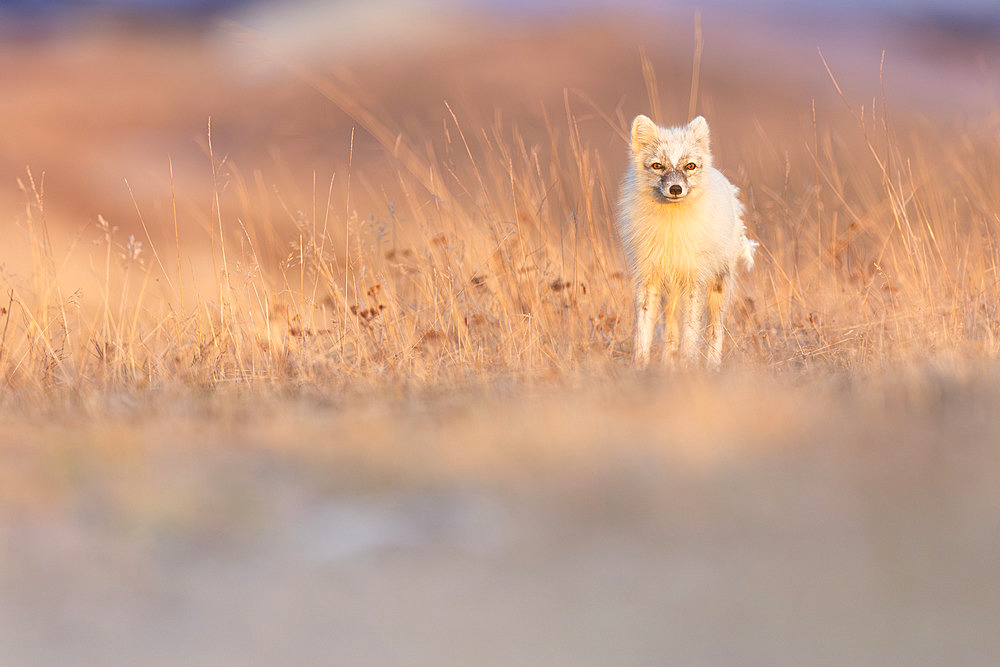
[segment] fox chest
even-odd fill
[[[682,282],[706,280],[722,271],[726,264],[726,255],[723,241],[707,227],[681,224],[661,224],[649,226],[636,236],[633,251],[638,271],[650,278],[657,278],[665,282]]]

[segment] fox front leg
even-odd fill
[[[676,289],[672,288],[663,295],[663,308],[664,320],[663,337],[662,360],[665,365],[672,366],[678,361],[680,332],[676,315],[679,293]]]
[[[680,351],[681,357],[686,366],[694,366],[698,364],[701,353],[701,343],[705,304],[705,284],[695,284],[687,286],[684,296],[683,328]]]
[[[639,283],[636,295],[636,324],[633,350],[634,354],[634,362],[637,367],[643,368],[649,364],[651,345],[657,322],[662,313],[661,306],[662,295],[658,286],[651,282]]]
[[[707,293],[708,331],[707,354],[706,364],[709,369],[716,370],[721,366],[722,351],[725,332],[724,324],[732,283],[731,276],[727,273],[719,276],[709,284]]]

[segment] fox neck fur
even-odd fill
[[[634,164],[626,177],[626,185],[622,202],[621,230],[623,243],[633,274],[643,282],[651,281],[682,286],[709,281],[725,273],[741,249],[740,244],[743,234],[736,188],[716,169],[709,167],[706,182],[682,201],[666,202],[657,198],[652,190],[635,182]]]

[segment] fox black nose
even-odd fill
[[[683,189],[680,185],[671,185],[669,189],[669,193],[674,196],[678,196],[682,194]]]

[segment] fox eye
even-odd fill
[[[685,169],[691,171],[696,169],[697,165],[692,162],[690,162],[685,165]]]
[[[661,163],[657,162],[655,162],[650,165],[650,169],[651,168],[655,170],[662,170],[664,167]]]

